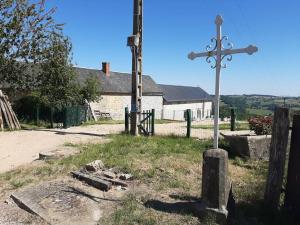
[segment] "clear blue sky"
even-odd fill
[[[245,47],[252,43],[259,47],[259,52],[252,56],[244,55],[234,55],[233,60],[222,72],[221,94],[268,94],[294,96],[300,96],[300,0],[294,0],[144,0],[144,74],[150,74],[157,83],[199,86],[210,93],[214,93],[215,73],[202,58],[194,61],[187,60],[187,54],[191,51],[203,51],[215,33],[214,19],[218,13],[224,17],[223,34],[228,35],[235,47]],[[126,45],[126,39],[132,32],[132,10],[133,0],[48,0],[48,6],[58,6],[56,16],[57,22],[66,22],[65,34],[69,36],[73,44],[74,64],[82,67],[99,68],[102,61],[110,61],[112,71],[131,72],[131,51]]]

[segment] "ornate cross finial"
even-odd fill
[[[219,26],[221,26],[223,23],[223,19],[221,15],[217,15],[216,19],[215,20],[215,24]]]
[[[216,149],[218,148],[219,126],[219,113],[220,91],[220,78],[221,68],[226,68],[226,64],[223,62],[224,60],[231,61],[233,54],[246,53],[251,55],[259,50],[256,46],[250,45],[248,47],[244,48],[237,49],[233,49],[233,44],[228,41],[228,36],[222,36],[221,27],[223,23],[223,18],[219,15],[215,18],[215,23],[217,27],[217,36],[211,39],[211,44],[206,47],[206,52],[199,53],[191,52],[188,56],[189,59],[193,60],[199,57],[206,57],[206,61],[209,63],[212,63],[211,68],[216,69],[216,81],[215,100],[214,129],[214,148]]]

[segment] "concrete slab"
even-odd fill
[[[96,192],[100,195],[96,196],[86,188],[75,182],[69,181],[55,181],[27,188],[17,193],[12,194],[11,197],[19,206],[27,211],[39,216],[50,224],[57,225],[55,224],[65,225],[69,224],[76,225],[92,225],[97,224],[103,213],[101,209],[101,192]]]
[[[7,203],[1,202],[0,205],[0,224],[3,225],[29,225],[27,224],[34,225],[49,225],[39,217],[35,215],[29,213],[21,209],[14,203]]]

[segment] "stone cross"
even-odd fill
[[[188,56],[189,59],[193,60],[199,57],[206,57],[206,61],[209,63],[215,63],[211,67],[216,70],[215,96],[214,105],[214,149],[218,149],[219,125],[219,114],[220,92],[220,76],[221,68],[226,68],[226,64],[222,64],[222,60],[226,59],[231,62],[233,54],[246,53],[251,55],[259,50],[256,46],[250,45],[245,48],[233,49],[232,43],[227,43],[227,47],[223,44],[228,40],[228,36],[222,36],[221,24],[222,26],[223,22],[222,18],[219,14],[216,18],[215,22],[217,29],[217,34],[216,38],[212,38],[211,41],[214,45],[208,45],[206,49],[208,51],[201,53],[197,53],[191,52]]]

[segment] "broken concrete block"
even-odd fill
[[[95,172],[100,170],[104,168],[104,164],[101,160],[98,160],[94,161],[86,165],[85,164],[85,168],[88,172],[89,171]]]
[[[93,176],[88,175],[83,173],[77,172],[71,172],[72,175],[79,180],[83,181],[92,186],[101,190],[106,191],[110,190],[112,186],[112,183],[101,179]]]
[[[128,187],[128,184],[122,181],[115,179],[111,179],[107,177],[101,176],[101,173],[100,175],[98,174],[94,175],[100,179],[111,182],[113,185],[120,185],[124,187]]]
[[[111,179],[115,179],[116,178],[116,174],[110,171],[105,171],[101,174],[104,176]]]
[[[119,177],[119,179],[124,180],[129,180],[133,178],[133,175],[131,174],[121,174]]]

